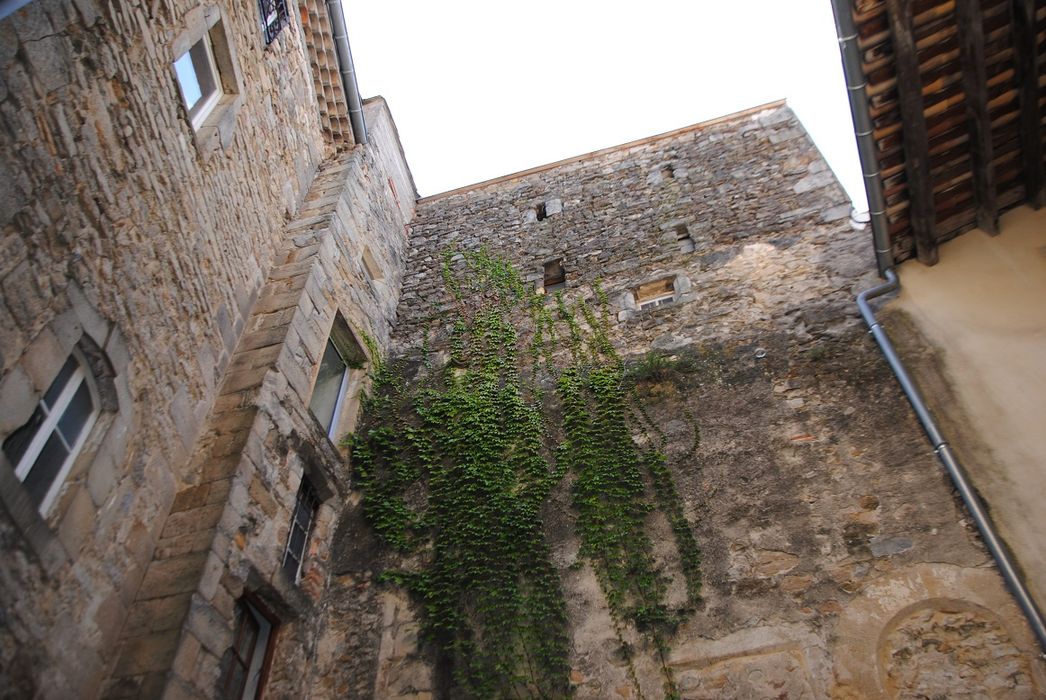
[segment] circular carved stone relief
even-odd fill
[[[889,697],[900,698],[954,699],[959,698],[1034,698],[1036,694],[1027,661],[991,612],[957,605],[953,607],[920,607],[898,620],[881,640],[880,653],[885,689]]]

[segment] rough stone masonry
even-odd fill
[[[257,2],[33,0],[0,22],[0,441],[28,426],[71,357],[88,376],[98,415],[47,508],[37,507],[4,449],[0,463],[0,695],[17,698],[209,698],[232,694],[241,651],[237,642],[254,609],[277,631],[254,664],[270,697],[428,698],[440,694],[430,650],[418,636],[418,608],[400,589],[379,579],[389,553],[361,516],[349,455],[338,444],[339,431],[351,431],[375,356],[416,352],[428,331],[437,350],[448,332],[440,269],[443,254],[486,248],[512,261],[535,287],[574,300],[592,297],[597,280],[610,295],[613,343],[631,361],[656,353],[702,358],[701,372],[687,381],[650,384],[644,407],[666,436],[669,463],[703,554],[704,604],[678,629],[669,661],[684,697],[877,697],[982,693],[1002,697],[1041,697],[1046,684],[1028,632],[917,431],[888,371],[859,328],[851,296],[874,279],[867,234],[850,226],[845,195],[789,109],[780,103],[419,201],[388,108],[381,99],[365,105],[370,143],[353,144],[329,19],[318,0],[289,3],[286,28],[267,45]],[[627,664],[593,573],[579,562],[566,486],[555,493],[546,524],[569,615],[571,682],[583,698],[660,697],[662,688],[650,651],[637,642],[634,663]],[[223,88],[216,120],[194,125],[183,101],[172,63],[205,34],[218,52]],[[335,426],[321,426],[310,407],[328,340],[356,341]],[[284,567],[304,483],[316,499],[297,575]],[[671,595],[681,596],[677,562],[658,550]],[[692,415],[703,434],[698,452],[683,449],[692,436],[683,415]],[[664,540],[669,524],[651,513],[650,536]]]
[[[437,354],[451,336],[440,265],[481,248],[512,261],[535,287],[552,286],[568,301],[594,298],[597,281],[610,298],[612,339],[620,354],[635,361],[650,352],[702,358],[699,381],[656,384],[641,395],[647,411],[667,437],[668,460],[703,555],[704,602],[673,639],[670,666],[685,698],[951,696],[972,692],[1001,697],[1037,697],[1046,689],[1034,642],[924,442],[892,377],[858,321],[853,296],[876,281],[867,231],[850,223],[848,199],[788,107],[776,104],[419,201],[392,347],[407,356],[428,343]],[[335,542],[333,602],[345,620],[343,686],[384,698],[418,698],[441,694],[428,647],[418,641],[417,610],[399,589],[374,581],[386,561],[345,529]],[[564,487],[546,514],[548,535],[568,598],[571,678],[579,698],[660,697],[663,690],[653,651],[631,633],[636,652],[631,664],[621,655],[619,638],[590,566],[579,566],[569,494]],[[659,554],[673,596],[683,595],[678,563],[666,549]],[[647,523],[655,541],[670,539],[667,522],[655,513]],[[693,414],[702,437],[697,453],[687,454],[692,436],[685,414]]]

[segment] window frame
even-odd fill
[[[192,143],[201,159],[206,160],[219,148],[226,149],[233,145],[238,112],[243,103],[243,83],[234,40],[227,30],[230,25],[222,7],[218,5],[199,5],[186,13],[182,21],[184,28],[170,43],[168,61],[174,98],[180,106],[179,113],[192,134]],[[211,50],[206,59],[213,62],[217,99],[204,110],[189,109],[184,96],[176,62],[201,42]]]
[[[262,697],[264,688],[267,682],[280,623],[253,594],[246,592],[237,602],[236,609],[238,614],[224,679],[221,688],[222,697],[231,700],[249,698],[256,700]],[[239,649],[244,630],[252,622],[256,630],[249,658],[245,660],[241,657]],[[243,669],[242,681],[237,689],[230,687],[233,682],[233,669],[237,666]],[[260,655],[259,646],[264,646]]]
[[[366,368],[370,359],[364,344],[360,342],[359,337],[339,311],[327,336],[313,375],[311,392],[307,406],[310,413],[333,444],[337,445],[338,437],[352,430],[359,407],[358,394],[366,378]],[[325,422],[314,408],[317,397],[317,387],[328,345],[333,346],[344,368],[342,373],[329,422]]]
[[[310,539],[315,526],[321,501],[318,494],[307,477],[303,477],[299,487],[291,517],[290,526],[280,569],[296,584],[300,581],[302,571]],[[295,528],[302,530],[303,535],[300,551],[296,552],[292,551]],[[293,558],[297,562],[293,575],[287,570],[288,558]],[[307,512],[307,523],[302,527],[299,515],[303,512]]]
[[[34,413],[38,408],[44,412],[44,419],[35,429],[33,435],[17,463],[11,465],[16,478],[23,484],[52,435],[57,435],[67,454],[37,507],[38,512],[45,517],[49,514],[73,466],[81,454],[101,413],[101,402],[89,363],[80,351],[74,348],[47,389],[38,397]],[[91,409],[72,445],[57,427],[80,388],[83,384],[87,385],[91,402]],[[52,391],[55,383],[70,360],[76,362],[76,367],[67,378],[52,406],[48,408],[45,399]],[[19,430],[33,420],[31,415],[27,422],[6,437],[4,443]]]
[[[676,278],[671,276],[655,280],[633,288],[632,295],[636,308],[640,311],[645,311],[673,303],[677,297]],[[663,291],[658,291],[658,286],[663,287]],[[650,291],[645,293],[645,289]]]
[[[568,276],[563,258],[558,258],[543,263],[542,268],[542,293],[547,294],[566,289]]]
[[[183,105],[187,110],[192,128],[197,131],[206,121],[225,93],[221,74],[216,61],[209,31],[176,58],[173,64]],[[177,69],[178,62],[188,56],[198,86],[202,86],[200,67],[206,68],[212,88],[210,92],[201,95],[191,107],[188,104],[183,83]],[[197,65],[193,52],[199,45],[203,46],[203,59],[201,67]]]
[[[328,336],[321,359],[320,366],[327,353],[328,347],[333,349],[342,364],[341,376],[337,393],[334,402],[329,423],[325,425],[324,422],[314,409],[314,403],[316,396],[316,383],[314,383],[313,392],[310,398],[309,409],[312,414],[324,429],[329,437],[333,442],[342,413],[342,408],[348,392],[351,368],[342,351],[332,336]],[[320,376],[317,375],[317,383]]]

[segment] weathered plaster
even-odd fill
[[[1024,206],[1001,217],[999,236],[991,237],[979,231],[970,232],[942,246],[939,265],[928,267],[910,261],[900,268],[901,294],[889,307],[904,311],[938,354],[951,391],[947,394],[930,388],[925,393],[931,408],[955,426],[944,437],[956,445],[977,489],[982,493],[1005,540],[1013,548],[1040,606],[1046,601],[1046,474],[1046,302],[1046,210],[1034,211]]]

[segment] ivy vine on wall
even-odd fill
[[[553,565],[542,514],[564,474],[572,474],[572,503],[581,544],[579,556],[593,568],[624,648],[624,629],[631,625],[648,639],[661,664],[666,697],[678,696],[666,657],[675,626],[700,598],[700,554],[662,451],[640,449],[631,436],[636,429],[650,430],[632,391],[634,382],[608,337],[606,298],[598,288],[595,302],[568,305],[561,296],[548,300],[527,287],[515,267],[483,251],[444,255],[442,270],[450,310],[440,320],[448,330],[443,354],[431,355],[427,339],[422,357],[377,363],[361,426],[350,440],[352,460],[364,497],[365,516],[385,540],[402,554],[403,566],[385,576],[409,590],[421,607],[424,638],[434,644],[447,696],[484,698],[563,697],[571,695],[568,622],[559,571]],[[687,590],[687,606],[673,611],[666,602],[666,578],[656,562],[645,522],[655,507],[665,514],[675,537]],[[634,668],[629,672],[641,697]]]

